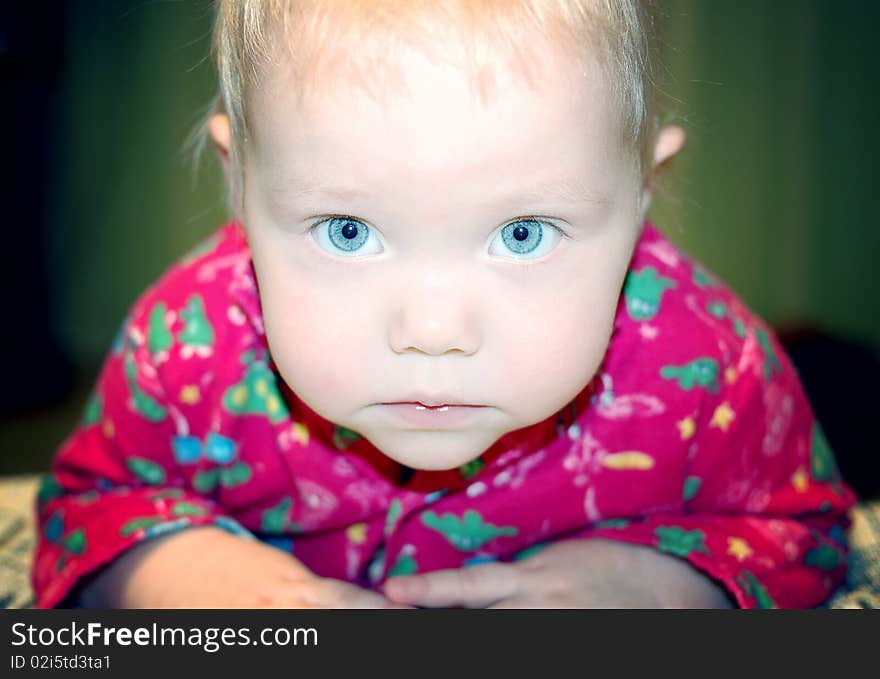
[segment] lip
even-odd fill
[[[433,394],[421,393],[414,393],[399,401],[383,403],[382,405],[415,404],[424,406],[428,408],[434,408],[446,406],[483,407],[479,404],[470,404],[462,402],[450,394],[437,393]]]
[[[432,405],[418,402],[400,402],[379,404],[380,410],[397,424],[401,423],[420,429],[445,429],[458,427],[467,424],[480,414],[487,406],[482,406],[447,403]]]

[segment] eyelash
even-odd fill
[[[544,217],[532,215],[518,217],[503,224],[491,237],[490,245],[494,243],[495,239],[501,237],[504,230],[510,226],[519,223],[536,223],[553,231],[557,239],[546,252],[536,257],[530,256],[517,256],[513,253],[500,259],[514,260],[520,272],[524,274],[532,271],[536,268],[547,264],[547,256],[557,248],[560,240],[571,238],[566,231]]]
[[[520,222],[535,222],[547,227],[554,229],[562,239],[571,239],[571,236],[563,229],[550,221],[545,217],[533,215],[523,215],[509,221],[502,225],[496,232],[499,233],[508,226]],[[360,218],[345,214],[327,214],[319,217],[308,226],[307,234],[314,235],[316,229],[334,219],[347,220],[363,224],[373,231],[374,227],[370,226]],[[528,258],[519,258],[513,257],[516,261],[520,262],[523,267],[527,269],[544,263],[541,258],[537,260]]]

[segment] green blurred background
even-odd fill
[[[55,447],[75,422],[106,350],[132,300],[181,254],[225,220],[225,204],[217,164],[205,165],[196,184],[182,144],[213,96],[215,81],[208,54],[212,8],[210,1],[72,1],[52,3],[53,9],[3,9],[0,54],[6,134],[16,137],[19,157],[4,167],[7,231],[11,240],[3,287],[14,300],[7,310],[4,345],[10,366],[0,428],[0,474],[45,469]],[[837,381],[818,383],[815,393],[832,395],[838,404],[850,403],[837,430],[867,428],[866,414],[878,401],[859,366],[876,360],[880,342],[877,265],[880,237],[873,223],[878,98],[874,36],[880,13],[876,3],[820,0],[673,0],[663,3],[665,88],[669,119],[684,126],[690,138],[655,199],[653,216],[671,238],[733,286],[749,304],[788,337],[799,338],[810,327],[853,350],[840,355],[838,343],[812,359]],[[829,430],[832,444],[861,459],[874,451]]]

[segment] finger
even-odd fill
[[[513,597],[499,600],[486,608],[491,609],[517,609],[536,608],[541,608],[541,606],[530,605],[525,601],[516,597]]]
[[[329,578],[325,578],[318,581],[305,597],[309,604],[322,608],[347,609],[376,609],[399,608],[400,605],[379,594],[342,581]]]
[[[337,584],[338,594],[333,598],[340,603],[336,607],[350,609],[384,609],[393,607],[394,605],[388,598],[378,593],[345,583]]]
[[[503,599],[489,606],[490,609],[560,609],[571,608],[588,608],[588,606],[577,605],[575,602],[559,597],[542,598],[538,597],[515,597]]]
[[[482,608],[514,595],[518,589],[517,571],[512,565],[497,563],[485,563],[474,566],[458,569],[447,569],[424,574],[392,577],[385,583],[384,590],[387,597],[393,601],[428,607],[442,607],[461,606],[471,608]]]

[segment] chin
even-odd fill
[[[396,432],[392,438],[379,435],[375,437],[366,436],[383,454],[398,463],[417,470],[436,471],[455,469],[476,459],[498,439],[500,435],[484,442],[481,437],[475,438],[473,433],[465,434],[457,432],[430,431]]]

